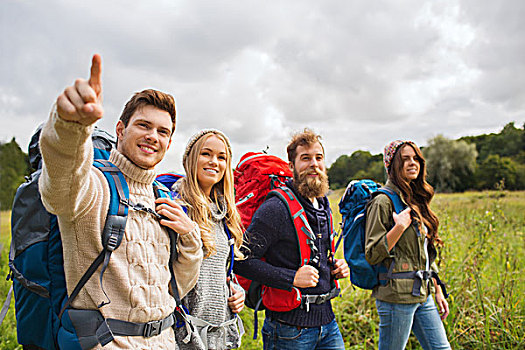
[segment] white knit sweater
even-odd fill
[[[43,169],[39,184],[43,203],[47,210],[57,215],[61,230],[64,255],[64,264],[68,294],[70,294],[80,278],[102,249],[101,236],[109,206],[110,192],[107,182],[101,172],[92,166],[93,152],[91,138],[92,127],[86,127],[79,124],[65,121],[59,118],[54,108],[48,121],[42,130],[40,145],[43,158]],[[125,233],[120,247],[113,252],[109,265],[104,275],[104,287],[112,303],[99,309],[105,317],[135,322],[146,322],[165,318],[174,310],[175,302],[168,289],[170,279],[169,264],[169,238],[166,231],[151,214],[129,210]],[[179,258],[173,264],[181,295],[185,295],[195,285],[202,258],[202,245],[198,228],[188,234],[179,236]],[[152,183],[155,177],[155,170],[145,170],[138,167],[117,151],[113,150],[109,160],[123,172],[130,191],[130,200],[134,203],[140,203],[155,209]],[[173,330],[169,328],[157,336],[149,338],[137,337],[116,337],[103,349],[175,349],[176,345]],[[96,309],[99,303],[106,300],[99,283],[99,269],[87,283],[73,303],[73,308]]]

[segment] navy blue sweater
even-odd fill
[[[244,252],[247,257],[244,261],[236,261],[234,268],[235,273],[268,286],[288,290],[292,289],[294,277],[299,265],[300,258],[295,230],[292,219],[284,203],[278,197],[271,197],[263,203],[254,215],[252,221],[245,234],[246,248]],[[314,208],[311,202],[300,195],[289,181],[288,185],[293,191],[305,210],[309,224],[318,238],[315,243],[320,253],[319,283],[314,288],[301,288],[302,294],[323,294],[331,291],[330,268],[328,261],[328,254],[330,250],[330,225],[329,221],[330,209],[327,197],[318,198],[319,209]],[[297,308],[288,312],[277,312],[266,310],[266,316],[289,324],[304,327],[315,327],[328,324],[335,318],[329,301],[319,305],[311,304],[309,312],[304,309]],[[263,257],[267,258],[265,262],[259,259]]]

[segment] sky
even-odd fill
[[[284,158],[286,145],[293,133],[309,127],[322,136],[328,166],[342,155],[361,149],[380,154],[385,144],[395,139],[410,139],[422,146],[439,134],[452,139],[463,136],[499,132],[510,121],[522,128],[525,117],[525,0],[466,0],[324,1],[300,0],[260,1],[94,0],[86,1],[56,0],[2,0],[0,4],[0,141],[9,141],[14,136],[24,151],[35,128],[46,119],[57,96],[78,78],[88,78],[92,54],[99,53],[103,61],[103,90],[105,115],[97,125],[114,134],[115,124],[126,101],[137,91],[151,87],[172,94],[176,100],[178,119],[174,139],[165,159],[158,167],[159,171],[182,171],[181,156],[189,137],[202,128],[218,128],[228,135],[232,144],[234,165],[245,152],[264,150]]]

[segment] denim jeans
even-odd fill
[[[450,345],[447,339],[445,331],[436,306],[432,297],[430,295],[424,303],[404,304],[389,303],[384,301],[376,300],[376,305],[380,319],[379,334],[379,350],[403,350],[407,343],[411,330],[413,330],[423,349],[450,349]]]
[[[271,319],[266,318],[262,330],[264,350],[272,350],[276,349],[283,350],[319,350],[323,349],[330,350],[344,350],[344,342],[335,319],[326,325],[317,327],[302,328],[298,329],[298,327],[283,324]]]

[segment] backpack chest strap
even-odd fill
[[[419,270],[415,271],[411,271],[393,273],[390,271],[387,273],[379,273],[379,280],[402,279],[413,279],[414,281],[412,291],[412,296],[420,296],[420,289],[423,283],[433,278],[435,279],[437,283],[441,288],[445,297],[448,298],[448,295],[445,284],[441,280],[437,272],[430,270]]]
[[[82,349],[89,349],[99,344],[103,346],[114,340],[114,336],[139,336],[147,338],[158,335],[162,332],[175,324],[176,318],[173,312],[163,319],[159,320],[142,323],[138,322],[132,322],[109,318],[105,319],[99,310],[68,309],[67,313],[74,327]]]
[[[336,297],[340,294],[340,289],[335,287],[330,291],[330,292],[322,294],[316,295],[302,295],[301,306],[301,308],[306,308],[307,313],[309,310],[309,305],[312,304],[322,304]]]
[[[124,321],[116,319],[107,319],[107,322],[114,335],[135,336],[142,336],[148,338],[159,334],[166,329],[172,326],[175,322],[175,316],[171,314],[162,320],[152,321],[144,323],[139,323]]]
[[[187,315],[188,320],[197,328],[200,328],[199,336],[203,343],[206,349],[208,348],[208,333],[210,330],[219,331],[223,339],[223,343],[226,347],[227,341],[227,333],[226,331],[229,326],[236,324],[238,328],[240,337],[241,339],[245,332],[245,330],[242,321],[239,315],[235,314],[233,318],[218,325],[213,324],[195,316]]]

